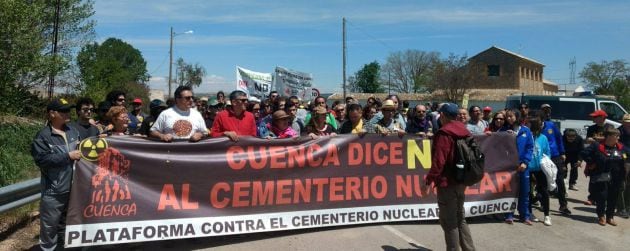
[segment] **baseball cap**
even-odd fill
[[[135,98],[132,103],[142,104],[142,100],[139,98]]]
[[[487,106],[483,108],[483,111],[492,111],[492,108],[488,106]]]
[[[160,107],[166,108],[167,107],[166,103],[159,99],[155,99],[151,101],[149,105],[150,109],[154,109]]]
[[[58,98],[60,99],[55,99],[50,102],[47,106],[47,111],[56,111],[64,113],[70,112],[71,108],[75,107],[66,100],[62,98]]]
[[[206,101],[207,102],[209,100],[208,97],[202,97],[201,96],[200,101]]]
[[[250,102],[260,103],[261,101],[261,100],[254,96],[249,96],[248,99],[249,103]]]
[[[630,114],[625,114],[622,119],[622,122],[630,122]]]
[[[601,110],[597,110],[589,115],[591,117],[607,117],[607,113],[604,111],[600,109]]]
[[[547,104],[542,104],[541,107],[541,109],[546,108],[552,108],[551,105]]]
[[[441,108],[437,111],[443,113],[449,116],[457,116],[459,109],[457,105],[453,103],[445,103],[440,107]]]

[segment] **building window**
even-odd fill
[[[488,65],[488,76],[492,77],[493,76],[497,77],[500,76],[500,66],[498,65]]]

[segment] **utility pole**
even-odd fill
[[[57,50],[58,38],[59,21],[60,11],[60,0],[56,0],[56,7],[54,24],[53,29],[53,35],[52,48],[53,68],[52,68],[49,76],[48,97],[49,100],[52,100],[54,92],[55,82],[56,69],[57,63],[56,57],[58,49]]]
[[[573,57],[569,64],[570,68],[570,74],[571,74],[570,78],[569,85],[573,86],[575,85],[575,73],[576,61],[575,57]],[[565,85],[565,96],[567,92],[567,87]],[[574,88],[576,87],[572,87]]]
[[[343,98],[345,101],[346,95],[346,21],[345,17],[343,18],[342,18],[343,38],[342,46],[343,48]]]
[[[170,30],[170,40],[169,59],[169,67],[168,86],[168,93],[167,97],[170,98],[172,97],[172,75],[173,47],[173,27],[171,27]]]
[[[388,94],[391,95],[391,76],[389,70],[388,73]]]

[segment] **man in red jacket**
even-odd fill
[[[231,140],[237,142],[240,136],[249,136],[256,137],[256,125],[254,117],[252,113],[245,110],[248,102],[248,98],[246,93],[238,90],[232,92],[229,96],[232,107],[218,113],[217,114],[213,123],[211,133],[211,137],[219,137],[226,136]]]
[[[457,123],[456,118],[458,114],[458,105],[451,103],[445,103],[438,111],[440,115],[439,119],[442,125],[433,138],[433,146],[432,165],[430,170],[426,177],[426,184],[429,189],[432,185],[437,187],[437,195],[439,210],[439,218],[440,224],[444,231],[447,250],[457,250],[460,245],[462,250],[474,250],[473,241],[465,219],[465,213],[463,205],[465,200],[464,193],[466,186],[462,183],[456,182],[454,178],[455,168],[455,155],[456,139],[465,138],[471,135],[463,123]]]

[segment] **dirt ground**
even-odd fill
[[[3,237],[0,240],[0,251],[29,250],[38,244],[39,236],[39,218],[37,217],[37,213],[33,213],[32,215],[18,224],[18,229],[14,231],[8,228],[15,226],[15,221],[11,219],[3,219],[0,225],[0,235]],[[8,233],[8,237],[4,235]],[[5,232],[7,231],[12,232],[12,233]]]

